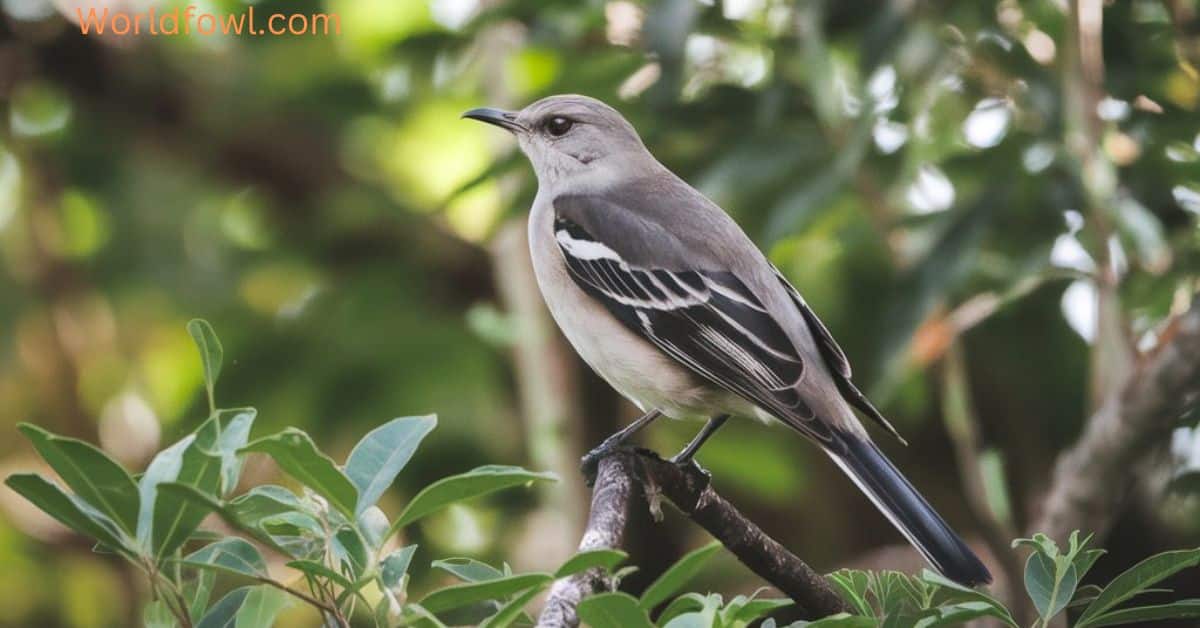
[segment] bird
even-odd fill
[[[688,466],[703,444],[732,416],[780,422],[818,445],[936,570],[963,586],[990,584],[990,571],[873,442],[856,411],[899,439],[897,431],[852,382],[852,369],[846,355],[807,302],[729,215],[652,156],[634,127],[616,109],[592,97],[570,94],[545,97],[516,112],[482,106],[461,115],[511,132],[534,170],[538,187],[528,219],[529,246],[536,280],[553,319],[584,362],[645,414],[608,438],[584,457],[585,464],[606,455],[661,416],[706,421],[702,429],[671,461]]]

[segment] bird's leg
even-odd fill
[[[654,408],[624,428],[611,435],[581,458],[581,469],[590,482],[596,473],[599,461],[620,447],[629,438],[661,416],[661,412]]]
[[[686,466],[692,463],[695,455],[703,445],[729,418],[729,414],[723,414],[711,418],[691,441],[677,454],[671,460],[672,463],[682,466]]]

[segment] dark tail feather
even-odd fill
[[[855,482],[882,512],[937,570],[950,579],[967,586],[991,583],[992,578],[987,568],[873,443],[863,438],[849,434],[841,434],[839,440],[843,446],[839,452],[836,444],[828,452],[834,460]]]

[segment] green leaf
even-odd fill
[[[932,614],[924,616],[915,624],[914,628],[934,628],[952,626],[960,626],[970,620],[982,617],[996,617],[995,608],[986,602],[976,601],[966,601],[942,606],[932,609]]]
[[[146,604],[143,609],[143,624],[144,628],[175,628],[178,623],[166,603],[161,600],[157,600]]]
[[[354,515],[361,514],[365,509],[375,504],[412,457],[423,438],[435,428],[437,423],[436,415],[397,418],[373,430],[361,439],[351,452],[345,464],[346,474],[358,490],[358,498]]]
[[[212,607],[196,625],[196,628],[236,628],[237,615],[249,593],[254,587],[247,586],[235,589],[224,596]]]
[[[229,495],[237,486],[242,466],[242,458],[238,453],[247,443],[251,429],[258,411],[253,408],[239,408],[218,410],[213,425],[218,429],[214,443],[201,443],[207,453],[221,459],[221,480],[220,495]]]
[[[139,498],[137,486],[127,471],[95,446],[80,440],[58,436],[32,424],[22,423],[17,427],[32,443],[37,451],[75,494],[101,512],[132,536],[136,530]]]
[[[1096,628],[1120,625],[1138,622],[1148,622],[1160,620],[1191,618],[1200,618],[1200,599],[1188,599],[1166,604],[1122,609],[1116,610],[1097,617],[1086,625]]]
[[[230,537],[209,545],[189,555],[182,560],[184,564],[203,569],[215,569],[256,578],[267,578],[268,574],[265,561],[257,549],[247,541],[234,537]]]
[[[54,483],[36,474],[14,474],[5,479],[5,484],[49,515],[73,530],[98,541],[114,550],[130,550],[117,526],[103,514],[76,496],[65,492]]]
[[[717,594],[702,595],[692,593],[687,596],[695,601],[696,609],[678,613],[668,621],[663,618],[659,618],[659,624],[666,622],[664,628],[711,628],[718,625],[718,611],[723,603],[723,598]]]
[[[407,573],[413,556],[418,547],[416,544],[397,549],[391,553],[380,562],[380,571],[382,582],[387,589],[394,590],[399,587],[403,578]]]
[[[662,611],[657,618],[657,624],[669,623],[674,618],[678,616],[698,611],[704,608],[706,601],[706,596],[696,593],[685,593],[674,598]]]
[[[230,514],[238,520],[248,526],[257,526],[261,520],[286,512],[306,512],[306,508],[299,497],[286,488],[275,485],[261,485],[253,488],[229,502],[228,507]]]
[[[358,528],[362,534],[364,539],[370,547],[378,549],[385,541],[390,524],[384,512],[377,506],[371,506],[358,515],[357,522]]]
[[[286,593],[268,585],[260,585],[254,587],[249,591],[236,615],[235,622],[235,628],[271,628],[278,614],[291,603]]]
[[[564,562],[554,574],[556,579],[567,577],[596,567],[609,572],[628,558],[628,554],[620,550],[604,548],[579,552]]]
[[[1026,589],[1040,616],[1044,619],[1048,619],[1058,614],[1069,602],[1078,583],[1075,567],[1069,564],[1063,565],[1060,573],[1055,561],[1046,555],[1035,551],[1027,560],[1024,576]]]
[[[839,591],[844,599],[852,605],[857,613],[864,616],[873,614],[873,610],[866,598],[870,580],[870,576],[865,572],[857,570],[842,569],[832,573],[828,577]]]
[[[625,593],[617,592],[615,593],[603,593],[591,596],[581,601],[577,609],[580,619],[592,628],[649,628],[653,627],[645,610],[639,605],[638,600]]]
[[[1017,628],[1018,625],[1005,606],[995,599],[983,592],[964,586],[928,569],[923,569],[919,579],[924,582],[955,592],[968,601],[977,601],[991,606],[995,612],[993,616],[997,617],[1010,627]]]
[[[452,503],[482,496],[503,489],[526,484],[535,481],[557,481],[556,475],[546,472],[541,473],[533,472],[514,466],[486,465],[465,473],[444,478],[426,487],[415,496],[392,526],[389,536],[402,527],[420,519]]]
[[[323,564],[312,560],[305,560],[294,560],[287,563],[288,566],[303,572],[313,577],[326,579],[336,584],[344,589],[352,590],[355,586],[350,580]]]
[[[641,609],[649,611],[676,594],[694,577],[708,560],[723,546],[718,542],[714,541],[685,555],[655,580],[643,593],[640,602]]]
[[[793,601],[789,599],[754,599],[746,602],[732,617],[733,622],[744,622],[747,624],[773,611],[793,605]]]
[[[502,606],[498,612],[481,624],[480,628],[506,628],[523,615],[525,606],[542,591],[539,586],[528,590],[521,594],[514,597]]]
[[[875,628],[878,620],[873,617],[852,616],[845,613],[834,615],[811,622],[800,622],[796,625],[806,628]]]
[[[215,581],[215,571],[201,570],[187,588],[186,592],[188,596],[189,614],[193,622],[198,622],[204,615]]]
[[[531,588],[541,587],[554,580],[550,574],[540,573],[530,573],[503,577],[482,582],[454,585],[434,591],[421,600],[420,606],[433,613],[440,613],[479,602],[504,598]]]
[[[307,434],[296,428],[289,428],[274,435],[258,439],[241,449],[240,452],[257,452],[269,454],[281,469],[320,495],[352,522],[355,518],[355,506],[358,496],[356,487],[337,467],[329,457],[319,451]]]
[[[216,380],[218,379],[222,365],[223,357],[223,350],[220,342],[210,324],[202,319],[193,319],[187,323],[187,329],[199,351],[202,363],[210,411],[216,411],[214,391]]]
[[[333,555],[343,570],[343,574],[347,569],[353,576],[356,581],[364,572],[368,558],[368,551],[357,531],[349,527],[343,527],[334,534],[330,544]]]
[[[182,545],[199,525],[208,510],[174,493],[166,492],[161,493],[156,489],[161,483],[171,482],[189,486],[206,495],[215,495],[220,488],[221,474],[221,460],[205,452],[196,442],[197,438],[194,433],[156,456],[143,476],[139,488],[141,495],[141,511],[138,522],[138,541],[158,558],[165,557]],[[197,432],[203,431],[216,422],[210,418]]]
[[[1147,588],[1186,568],[1193,567],[1200,564],[1200,549],[1191,549],[1166,552],[1152,556],[1140,562],[1111,581],[1079,618],[1076,628],[1086,628],[1094,625],[1093,621],[1116,606],[1128,600]]]
[[[454,575],[465,582],[479,582],[497,579],[505,576],[505,573],[485,563],[469,558],[449,558],[432,561],[431,567],[444,570]]]

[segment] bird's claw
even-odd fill
[[[680,468],[680,470],[686,474],[693,473],[697,474],[703,477],[706,482],[711,481],[712,475],[708,470],[703,467],[696,461],[694,457],[689,457],[683,460],[677,454],[668,461]]]
[[[596,447],[580,458],[580,469],[585,479],[587,486],[591,487],[594,485],[598,471],[599,463],[605,458],[613,454],[620,446],[605,442]]]

